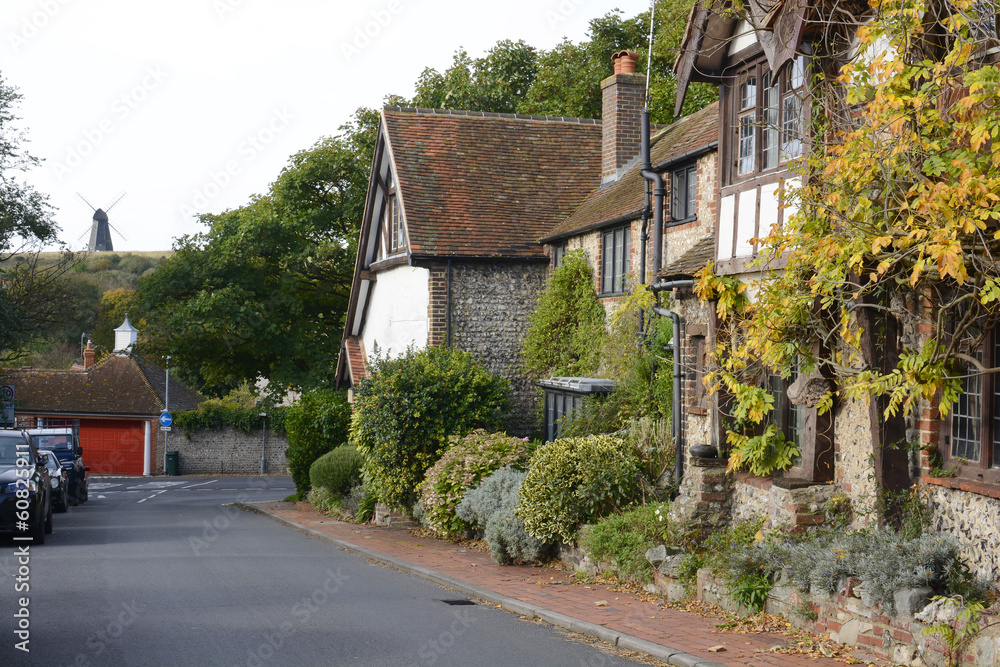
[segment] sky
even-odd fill
[[[25,178],[51,199],[62,240],[74,251],[87,247],[93,210],[117,203],[109,212],[115,251],[169,251],[175,238],[204,230],[195,216],[242,206],[255,194],[264,194],[291,155],[336,132],[360,106],[379,107],[388,93],[412,98],[414,83],[425,66],[445,70],[459,47],[478,58],[501,39],[524,40],[536,48],[549,49],[564,39],[585,40],[589,20],[619,8],[629,18],[649,8],[649,0],[507,0],[487,2],[452,0],[79,0],[4,0],[0,15],[0,74],[23,95],[18,112],[29,152],[45,161]]]

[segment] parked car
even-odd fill
[[[29,429],[28,432],[39,449],[53,452],[58,459],[61,466],[69,471],[69,486],[68,493],[70,503],[74,505],[88,501],[88,483],[87,472],[89,468],[85,466],[83,459],[83,451],[80,444],[77,429],[70,427],[60,427],[58,428],[41,428]]]
[[[67,511],[69,506],[69,497],[68,493],[69,485],[69,473],[67,468],[63,468],[53,452],[45,451],[41,451],[40,454],[45,460],[49,472],[53,511],[57,513],[62,513]]]
[[[44,544],[45,535],[52,532],[52,509],[50,480],[45,461],[29,436],[24,431],[4,430],[0,432],[0,531],[30,536],[35,544]]]

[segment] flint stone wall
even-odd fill
[[[171,433],[166,445],[167,451],[178,451],[178,471],[180,475],[193,475],[197,474],[258,475],[261,470],[262,436],[260,430],[253,434],[227,428],[219,430],[201,429],[187,433],[176,429]],[[265,474],[283,475],[288,474],[288,463],[286,455],[288,445],[285,436],[275,434],[269,428],[266,433]],[[163,474],[162,454],[157,462],[157,473]]]
[[[523,339],[529,325],[530,316],[534,312],[538,295],[545,283],[549,267],[542,263],[454,263],[452,269],[452,345],[471,354],[489,370],[507,379],[510,383],[513,420],[510,431],[519,436],[527,435],[537,428],[539,412],[539,391],[524,370],[520,353]]]

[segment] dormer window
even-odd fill
[[[390,195],[388,203],[388,216],[390,223],[390,252],[398,252],[405,249],[404,231],[402,224],[397,195],[394,193]]]

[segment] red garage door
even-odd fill
[[[80,420],[80,438],[84,453],[84,461],[91,469],[89,474],[115,474],[142,475],[143,471],[144,436],[144,421],[110,420]]]

